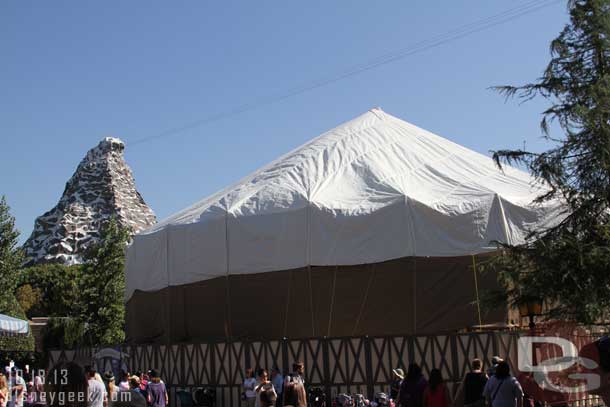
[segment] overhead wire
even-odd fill
[[[158,134],[140,138],[127,143],[130,147],[154,140],[178,134],[182,132],[268,105],[280,102],[284,100],[334,83],[359,74],[402,59],[407,57],[473,34],[508,22],[537,11],[559,2],[560,0],[531,0],[497,14],[471,22],[428,39],[412,44],[408,47],[393,51],[376,57],[364,63],[356,65],[336,74],[315,80],[311,82],[262,99],[236,106],[223,112],[217,113],[181,126],[165,130]]]

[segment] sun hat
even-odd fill
[[[401,379],[404,379],[404,371],[400,368],[395,368],[397,369],[393,369],[392,372]]]
[[[115,380],[115,378],[112,372],[110,371],[108,371],[104,373],[104,379],[109,382]]]

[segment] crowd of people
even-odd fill
[[[318,404],[339,407],[381,406],[412,407],[523,407],[524,394],[520,383],[510,372],[510,368],[507,362],[496,356],[492,360],[492,366],[484,372],[482,361],[478,359],[471,360],[470,370],[462,379],[456,393],[452,395],[439,369],[431,369],[429,377],[425,378],[420,366],[414,363],[410,364],[406,374],[399,368],[393,369],[393,378],[388,386],[387,393],[381,392],[376,394],[374,400],[369,402],[361,395],[340,394],[330,403],[325,402]],[[293,372],[283,376],[277,367],[272,369],[270,377],[266,369],[246,369],[242,389],[243,407],[304,407],[316,405],[311,398],[311,389],[309,389],[309,401],[304,378],[304,365],[300,362],[293,364]]]
[[[429,379],[425,378],[419,365],[414,363],[409,365],[406,376],[402,369],[393,369],[394,379],[389,385],[390,404],[400,407],[523,407],[524,393],[518,380],[511,374],[509,364],[496,355],[492,360],[492,364],[486,373],[482,370],[483,366],[481,359],[472,359],[470,369],[461,381],[453,398],[440,370],[435,368],[430,371]]]
[[[256,375],[253,368],[247,368],[245,372],[245,377],[242,386],[242,399],[244,407],[270,407],[274,406],[297,407],[307,407],[307,395],[305,390],[304,365],[301,361],[293,364],[293,371],[285,376],[281,373],[280,369],[276,367],[272,369],[270,377],[267,370],[262,368],[257,370]]]
[[[118,382],[111,371],[106,372],[103,377],[92,367],[87,367],[88,406],[93,407],[106,407],[110,404],[117,407],[123,404],[135,407],[167,407],[169,403],[169,397],[167,389],[158,372],[154,369],[144,372],[140,372],[133,374],[123,371],[119,374]]]
[[[491,368],[484,372],[481,360],[475,359],[471,361],[471,368],[461,381],[456,393],[452,395],[439,369],[432,369],[427,379],[418,365],[414,363],[410,364],[406,374],[399,368],[393,369],[393,379],[389,384],[387,393],[379,393],[371,403],[360,395],[353,397],[343,394],[331,403],[326,403],[321,389],[309,388],[305,382],[304,365],[301,361],[294,363],[291,373],[283,374],[276,366],[269,372],[265,369],[246,369],[242,387],[241,397],[243,407],[299,407],[331,405],[338,407],[382,406],[415,407],[523,407],[524,393],[518,380],[510,374],[509,364],[498,357],[493,357]],[[83,369],[72,362],[55,367],[50,371],[31,372],[27,366],[23,371],[12,365],[0,373],[0,407],[49,407],[62,406],[87,407],[169,407],[168,390],[155,369],[134,374],[122,371],[117,378],[109,371],[100,375],[92,365]],[[311,402],[316,390],[320,391],[321,403]]]
[[[83,369],[77,363],[66,363],[55,367],[49,371],[43,370],[30,371],[28,366],[21,370],[12,364],[0,372],[0,407],[49,407],[62,406],[95,407],[167,407],[169,403],[168,392],[156,369],[134,374],[122,371],[117,380],[111,371],[106,372],[102,375],[92,366],[87,366]]]

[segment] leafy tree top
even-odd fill
[[[573,0],[568,2],[570,21],[550,46],[551,59],[541,78],[537,82],[518,87],[504,86],[496,88],[504,95],[528,100],[535,97],[544,97],[552,104],[543,113],[541,124],[543,136],[554,145],[549,150],[539,153],[517,150],[502,150],[494,152],[494,158],[500,167],[504,163],[523,163],[537,179],[549,187],[548,191],[537,198],[538,204],[557,199],[566,205],[566,211],[557,225],[546,230],[533,231],[525,244],[518,246],[503,245],[505,253],[493,263],[499,269],[500,280],[513,305],[537,297],[546,301],[550,316],[574,319],[587,324],[607,318],[610,308],[610,164],[610,0]],[[551,122],[557,122],[563,134],[558,136],[552,134]]]

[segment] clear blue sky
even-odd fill
[[[523,3],[510,0],[310,1],[53,1],[5,0],[0,3],[0,194],[6,195],[24,240],[31,233],[34,219],[56,204],[67,181],[86,152],[105,136],[121,137],[127,144],[126,157],[143,197],[161,219],[218,190],[322,132],[379,105],[385,111],[484,154],[493,149],[522,146],[525,140],[531,149],[543,148],[538,125],[545,102],[507,103],[487,87],[500,84],[518,84],[538,78],[549,59],[548,45],[567,21],[566,4],[562,1],[526,16],[283,101],[167,137],[130,147],[128,142],[159,133],[324,78],[470,22],[489,16]]]

